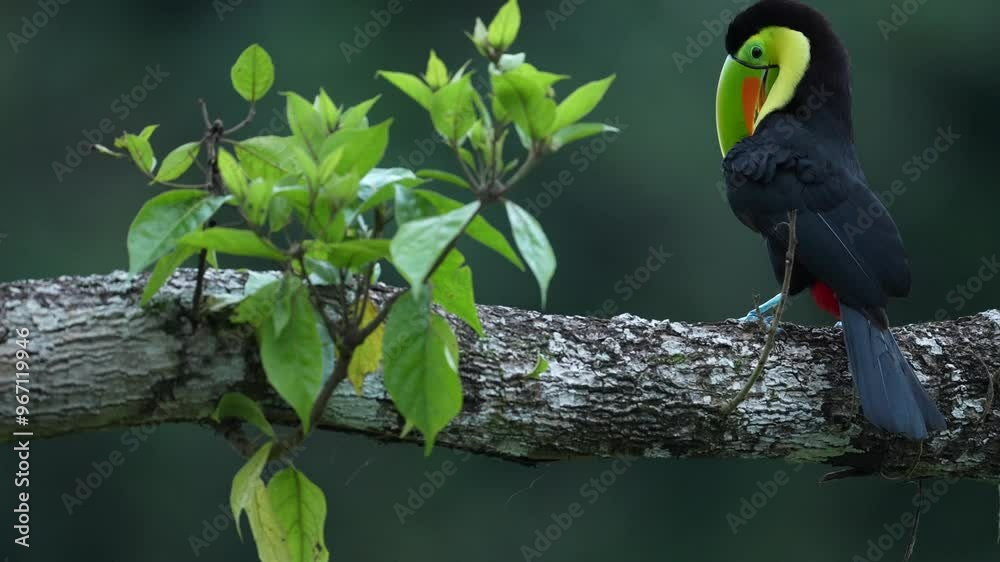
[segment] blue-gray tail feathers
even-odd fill
[[[891,432],[903,434],[913,439],[926,439],[928,431],[944,429],[946,424],[943,417],[916,377],[912,368],[901,352],[892,334],[874,323],[860,311],[840,302],[840,308],[851,373],[861,398],[862,408],[867,419],[877,426]]]

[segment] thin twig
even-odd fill
[[[780,298],[765,345],[761,351],[757,366],[738,395],[722,409],[723,415],[729,415],[746,399],[753,386],[762,374],[768,358],[774,346],[776,334],[785,305],[788,298],[797,243],[796,224],[797,211],[793,209],[788,212],[788,237],[784,276]]]
[[[910,531],[910,537],[905,550],[902,562],[909,562],[915,548],[922,510],[915,508],[914,511],[914,521],[912,529]],[[918,495],[923,495],[923,480],[917,480],[918,491]]]
[[[224,131],[223,134],[227,136],[240,130],[250,123],[253,119],[255,115],[255,104],[251,103],[249,107],[248,113],[243,120],[232,127]]]

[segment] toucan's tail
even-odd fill
[[[859,392],[864,413],[868,420],[885,430],[906,435],[912,439],[926,439],[929,430],[943,430],[946,424],[943,417],[916,377],[912,368],[902,354],[892,334],[874,323],[859,310],[840,303],[840,307],[849,362],[855,385]]]

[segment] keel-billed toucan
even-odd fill
[[[889,330],[886,309],[888,298],[906,296],[910,288],[910,270],[898,230],[882,203],[868,187],[853,142],[848,55],[826,19],[814,9],[792,0],[763,0],[745,10],[730,23],[726,38],[727,56],[717,91],[717,124],[729,205],[741,222],[764,237],[778,283],[784,279],[790,209],[796,211],[796,249],[790,287],[791,295],[809,288],[819,306],[841,318],[850,368],[865,416],[878,427],[916,439],[927,438],[928,431],[945,428],[944,419],[916,377]],[[760,307],[765,313],[777,304],[778,297]]]

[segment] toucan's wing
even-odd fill
[[[908,292],[910,282],[909,269],[898,232],[884,207],[862,181],[848,173],[848,166],[823,158],[817,149],[802,150],[788,143],[779,143],[764,135],[754,135],[740,142],[727,155],[723,163],[730,205],[739,219],[780,247],[787,244],[787,211],[797,209],[797,244],[796,261],[833,290],[841,300],[862,308],[883,308],[889,296],[902,296]]]

